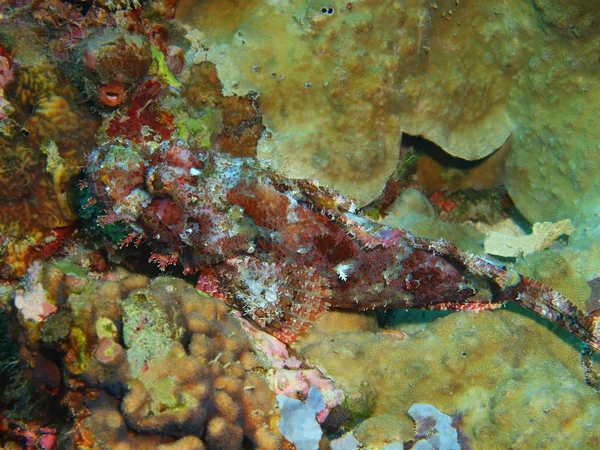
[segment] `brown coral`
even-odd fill
[[[219,110],[221,114],[223,127],[216,139],[223,151],[235,156],[256,156],[256,146],[265,129],[259,109],[258,101],[249,95],[243,97],[237,96],[224,96],[222,92],[223,86],[219,78],[214,64],[207,62],[202,62],[192,68],[191,75],[185,87],[184,94],[190,104],[198,108],[213,108]]]
[[[94,135],[98,125],[95,119],[79,105],[79,100],[70,85],[61,79],[56,68],[41,55],[38,62],[31,55],[23,36],[16,35],[15,61],[19,62],[20,67],[6,94],[15,110],[13,123],[21,126],[13,126],[0,142],[2,170],[0,174],[0,188],[5,195],[0,200],[0,228],[3,232],[5,240],[1,256],[3,269],[2,276],[20,276],[33,259],[41,255],[29,247],[44,246],[47,239],[52,239],[53,229],[70,225],[76,217],[70,202],[69,191],[71,181],[80,171],[86,152],[95,145]]]
[[[253,355],[248,341],[239,323],[230,317],[224,304],[202,295],[185,282],[171,278],[160,278],[153,281],[146,292],[155,296],[167,296],[170,302],[177,301],[185,317],[187,332],[191,334],[187,350],[178,342],[174,344],[166,357],[149,361],[147,370],[134,382],[129,383],[131,388],[125,397],[121,407],[127,423],[133,428],[145,432],[158,432],[179,437],[192,434],[202,437],[209,448],[240,448],[244,435],[257,444],[259,448],[279,448],[280,442],[278,436],[270,430],[270,422],[276,416],[272,410],[274,403],[274,394],[267,388],[264,378],[246,371],[259,369],[259,364]],[[177,408],[173,407],[170,401],[176,401]]]
[[[179,279],[162,277],[149,282],[148,278],[118,270],[97,281],[64,274],[57,266],[46,264],[36,266],[21,297],[41,300],[55,308],[54,313],[36,321],[24,314],[39,305],[20,302],[20,325],[12,324],[26,344],[23,348],[23,360],[26,368],[38,365],[38,375],[48,367],[65,367],[62,375],[56,370],[51,397],[58,396],[70,409],[72,424],[70,435],[79,448],[165,448],[242,448],[243,439],[252,441],[259,449],[281,449],[282,439],[275,427],[278,417],[275,398],[262,375],[262,369],[240,324],[221,302],[199,293],[190,285]],[[38,364],[42,346],[55,352],[59,357]]]

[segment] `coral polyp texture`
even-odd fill
[[[600,197],[598,52],[600,9],[589,0],[538,0],[527,2],[456,0],[261,1],[257,0],[10,0],[0,6],[0,447],[8,449],[269,449],[525,448],[598,448],[600,317]]]
[[[36,265],[30,269],[26,286],[16,294],[13,312],[19,315],[20,324],[9,331],[25,343],[21,353],[27,362],[21,368],[25,378],[23,389],[33,388],[36,381],[52,375],[52,384],[44,392],[43,402],[46,407],[61,400],[70,410],[68,428],[62,431],[73,448],[156,448],[159,444],[184,446],[176,448],[242,448],[242,440],[247,439],[259,448],[280,449],[282,439],[277,429],[278,413],[275,407],[275,394],[271,392],[262,374],[263,368],[239,322],[231,316],[223,303],[198,292],[189,284],[179,279],[163,277],[152,280],[118,270],[95,282],[64,273],[58,266]],[[49,349],[56,353],[54,359],[43,355]],[[65,369],[58,372],[57,363]]]

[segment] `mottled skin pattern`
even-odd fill
[[[124,244],[143,238],[156,250],[152,257],[163,269],[169,264],[181,264],[187,271],[200,273],[198,288],[220,297],[283,341],[290,342],[329,307],[361,309],[425,308],[432,309],[480,310],[499,307],[506,301],[517,303],[568,330],[596,349],[600,348],[595,316],[586,316],[565,298],[556,292],[497,265],[459,250],[451,243],[417,238],[405,231],[380,225],[356,214],[352,200],[310,181],[286,179],[265,168],[254,158],[234,158],[218,153],[197,151],[180,142],[166,141],[158,145],[135,146],[129,142],[112,142],[99,147],[89,155],[87,169],[89,185],[106,209],[105,223],[119,221],[128,224],[132,233]]]

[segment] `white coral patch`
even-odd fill
[[[40,322],[47,316],[56,312],[58,308],[46,299],[46,293],[41,283],[36,283],[32,288],[26,291],[19,290],[16,294],[15,299],[15,306],[23,315],[24,319],[36,322]]]
[[[335,268],[335,270],[339,278],[343,281],[347,281],[348,276],[352,273],[354,266],[354,264],[350,263],[339,263]]]

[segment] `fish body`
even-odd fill
[[[404,230],[388,227],[358,215],[355,201],[313,181],[288,179],[265,167],[257,159],[233,157],[217,152],[197,150],[180,141],[165,141],[160,144],[135,145],[127,141],[115,141],[100,146],[89,155],[87,167],[88,184],[105,209],[104,223],[120,222],[128,226],[135,237],[145,239],[154,251],[152,258],[164,270],[168,264],[182,264],[186,273],[199,273],[198,288],[220,297],[263,328],[285,342],[291,342],[328,308],[371,309],[417,308],[479,311],[501,307],[505,302],[514,302],[565,328],[595,349],[600,349],[596,315],[586,315],[559,293],[499,265],[463,251],[447,241],[434,241],[416,237]]]

